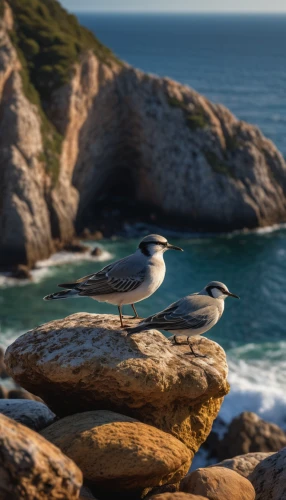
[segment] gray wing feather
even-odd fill
[[[162,329],[170,331],[174,330],[195,329],[193,330],[207,327],[217,320],[218,311],[217,307],[209,303],[209,298],[195,295],[186,297],[171,305],[163,311],[148,318],[143,322],[154,328]]]
[[[146,267],[141,259],[135,258],[134,254],[105,267],[99,272],[89,276],[86,281],[79,280],[79,285],[75,288],[80,296],[91,296],[111,294],[115,292],[128,292],[136,289],[143,283],[146,273]]]

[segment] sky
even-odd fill
[[[125,12],[127,11],[140,12],[203,12],[286,12],[286,0],[199,0],[144,0],[142,3],[142,0],[79,0],[60,0],[63,6],[72,12],[87,11],[118,12]]]

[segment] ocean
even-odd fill
[[[200,290],[210,280],[224,281],[230,289],[241,297],[240,301],[227,299],[224,315],[218,325],[206,335],[221,345],[227,352],[231,392],[225,399],[220,415],[226,422],[244,410],[255,411],[264,418],[273,421],[286,428],[286,291],[285,287],[286,265],[286,226],[265,229],[254,232],[212,236],[185,235],[163,232],[174,243],[184,248],[184,253],[168,252],[165,258],[167,269],[166,279],[154,296],[137,305],[138,312],[143,316],[156,312],[184,295]],[[81,23],[93,30],[101,41],[113,49],[118,56],[131,64],[148,72],[171,77],[194,88],[214,101],[223,103],[240,118],[256,124],[275,142],[282,152],[286,154],[285,124],[286,120],[286,72],[285,57],[286,37],[286,16],[183,16],[78,14]],[[87,299],[45,302],[41,298],[57,289],[57,283],[72,280],[96,271],[113,260],[133,252],[138,243],[139,237],[120,238],[93,243],[103,248],[103,254],[99,259],[62,252],[39,264],[33,272],[33,282],[19,282],[0,275],[0,343],[5,347],[19,335],[42,323],[80,311],[99,313],[117,313],[116,308]],[[131,308],[126,307],[124,312],[132,314]]]

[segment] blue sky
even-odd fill
[[[61,0],[62,5],[72,12],[81,11],[108,11],[112,12],[125,11],[142,11],[149,12],[153,11],[166,12],[184,12],[188,11],[193,12],[286,12],[286,0],[199,0],[144,0],[144,2],[141,0],[79,0]]]

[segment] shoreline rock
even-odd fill
[[[93,490],[106,493],[111,492],[115,493],[122,492],[133,493],[135,497],[144,495],[155,486],[179,482],[189,469],[191,458],[191,454],[184,444],[169,434],[161,431],[156,428],[120,414],[103,410],[85,412],[66,417],[52,424],[41,432],[42,436],[57,446],[70,458],[75,462],[82,471],[85,479],[91,485]]]
[[[78,313],[61,320],[54,321],[40,326],[17,339],[6,351],[5,360],[8,372],[24,388],[40,396],[59,417],[85,411],[102,409],[114,411],[132,417],[170,433],[186,444],[194,454],[210,432],[212,424],[219,411],[223,397],[228,391],[226,358],[223,349],[217,344],[205,338],[200,338],[194,341],[196,350],[209,357],[197,358],[187,355],[189,348],[183,345],[173,346],[164,335],[155,330],[129,336],[119,328],[118,316]],[[130,324],[135,325],[137,320],[132,320]]]
[[[42,403],[35,401],[16,399],[4,399],[0,401],[0,414],[5,416],[19,423],[28,427],[33,430],[38,432],[52,424],[55,420],[56,416],[47,406]]]
[[[180,490],[186,493],[191,493],[195,495],[201,495],[206,497],[211,500],[255,500],[255,491],[250,481],[232,470],[225,468],[215,466],[208,468],[200,468],[189,474],[181,481]]]
[[[76,465],[57,448],[35,432],[3,415],[0,415],[0,473],[1,477],[0,486],[0,497],[4,499],[11,499],[56,500],[60,498],[63,500],[77,500],[82,483],[82,474]]]

